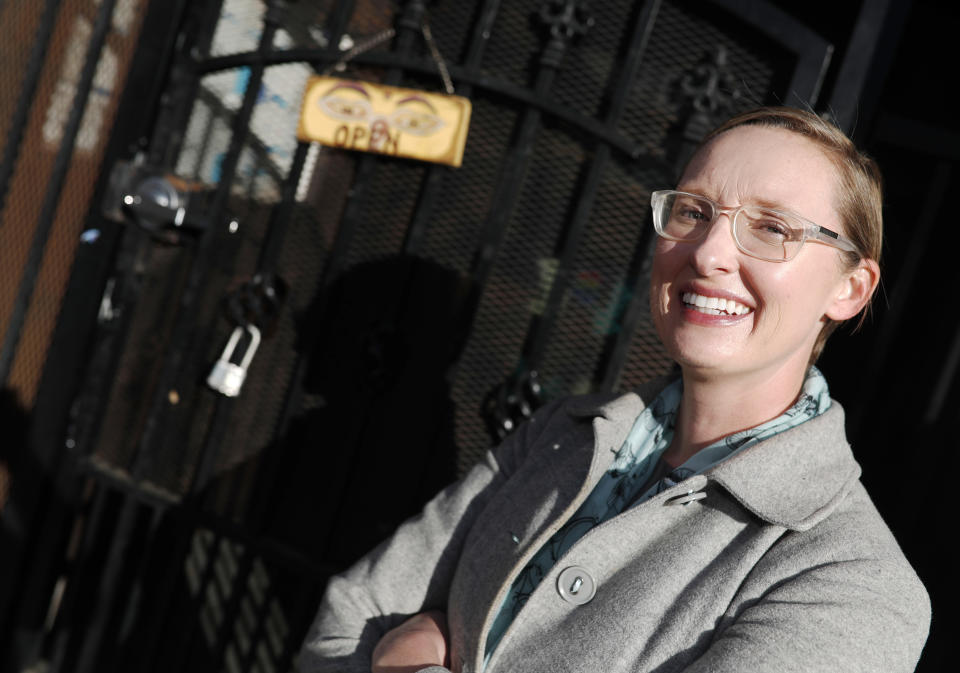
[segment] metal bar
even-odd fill
[[[188,123],[198,91],[201,74],[196,71],[196,55],[208,53],[222,8],[223,0],[205,0],[189,4],[190,11],[179,25],[175,48],[177,53],[167,73],[166,85],[158,102],[156,121],[149,136],[148,164],[173,168],[180,153],[184,139],[183,131]]]
[[[284,234],[291,218],[296,200],[296,191],[302,175],[305,163],[310,147],[309,143],[299,142],[296,147],[288,174],[283,183],[280,202],[271,213],[269,227],[260,254],[257,265],[258,270],[264,272],[271,272],[276,269],[283,242]]]
[[[496,205],[488,214],[484,224],[479,247],[472,267],[474,303],[479,303],[480,295],[490,275],[499,249],[505,236],[508,223],[518,200],[531,159],[529,149],[534,143],[540,127],[541,111],[536,108],[526,108],[523,112],[516,137],[516,141],[507,155],[501,179],[496,188],[492,201]],[[538,73],[535,89],[541,94],[546,93],[552,85],[556,70],[544,68]],[[469,313],[475,313],[472,306]]]
[[[233,627],[239,614],[245,591],[246,581],[249,577],[253,562],[253,556],[245,547],[241,547],[239,553],[240,557],[237,563],[237,568],[230,585],[229,594],[224,597],[224,604],[222,610],[222,620],[216,634],[214,644],[215,660],[219,662],[225,661],[225,654],[230,642],[230,636],[234,631]]]
[[[65,594],[57,615],[57,623],[68,624],[81,624],[86,622],[86,615],[81,614],[78,604],[78,594],[83,588],[83,580],[91,563],[91,558],[96,545],[101,536],[101,531],[106,524],[108,500],[110,495],[106,488],[94,486],[95,492],[91,495],[92,503],[83,524],[83,532],[79,550],[72,564],[67,570],[67,582]],[[59,626],[53,631],[54,642],[48,655],[51,671],[55,673],[61,670],[71,642],[75,639],[79,642],[83,637]]]
[[[280,254],[284,230],[292,213],[292,209],[296,194],[296,189],[305,161],[309,147],[307,143],[298,143],[290,170],[283,186],[283,193],[280,205],[274,209],[258,262],[258,270],[263,271],[273,269]],[[233,407],[232,400],[218,396],[214,403],[214,411],[201,452],[200,463],[191,485],[191,494],[198,494],[208,481],[216,456],[229,424]],[[280,26],[279,16],[268,12],[265,22],[264,34],[266,34],[266,26],[273,26],[274,31]],[[257,522],[251,522],[251,526],[255,529],[259,526],[261,516],[257,516]],[[267,469],[263,476],[267,477],[274,473],[276,469]]]
[[[883,365],[888,359],[888,355],[913,292],[924,254],[937,222],[937,213],[947,194],[950,184],[952,170],[949,161],[942,160],[937,163],[929,188],[921,202],[924,207],[910,228],[909,243],[891,300],[868,363],[865,374],[859,378],[858,394],[854,398],[862,401],[851,410],[848,420],[850,436],[856,438],[871,408],[868,399],[883,387],[878,383],[885,371]]]
[[[33,43],[16,106],[11,116],[2,158],[0,162],[0,212],[4,209],[6,196],[11,178],[17,161],[24,132],[42,71],[61,0],[47,0],[41,16],[39,26],[33,39]]]
[[[633,158],[640,158],[646,154],[643,145],[623,136],[615,129],[608,128],[596,120],[550,98],[524,87],[486,75],[481,71],[451,64],[448,67],[452,78],[462,85],[466,85],[511,99],[525,106],[535,108],[576,128],[601,139],[615,149]],[[361,65],[389,68],[394,67],[413,73],[439,76],[436,66],[433,62],[417,57],[407,57],[394,53],[369,52],[355,57],[352,62]],[[339,52],[329,49],[293,49],[273,52],[261,60],[269,66],[294,62],[321,63],[335,59]],[[199,70],[205,73],[246,66],[258,59],[254,51],[209,59],[198,65]]]
[[[885,77],[906,23],[905,15],[911,4],[911,0],[897,2],[892,8],[890,0],[863,0],[857,20],[839,68],[828,108],[835,122],[851,136],[859,125],[858,117],[862,108],[862,99],[868,79],[882,81]],[[886,30],[889,34],[882,40],[883,50],[878,50],[882,34]],[[893,14],[898,14],[899,20],[894,20]]]
[[[176,528],[178,533],[175,538],[169,556],[170,562],[165,567],[156,592],[158,603],[153,606],[150,617],[151,621],[143,629],[147,639],[140,645],[141,653],[140,660],[149,666],[157,659],[165,624],[175,615],[171,611],[171,605],[176,594],[176,589],[184,572],[184,560],[189,552],[195,527],[188,524]],[[173,510],[165,510],[164,515],[171,516]],[[148,547],[147,554],[151,551]]]
[[[948,353],[926,407],[922,423],[923,426],[933,426],[939,419],[951,387],[955,381],[955,376],[960,364],[960,324],[955,331]]]
[[[431,165],[426,168],[426,173],[414,213],[407,231],[403,250],[406,255],[415,255],[419,253],[426,235],[426,230],[443,186],[444,178],[449,168]],[[485,48],[489,41],[501,0],[487,0],[479,12],[479,20],[475,23],[467,51],[467,59],[463,68],[475,74],[479,72]],[[457,94],[470,98],[474,87],[468,83],[458,88]]]
[[[94,605],[93,612],[83,631],[82,646],[76,661],[75,673],[86,673],[97,670],[98,661],[102,654],[102,644],[112,613],[112,607],[117,597],[129,546],[135,529],[139,505],[133,499],[125,499],[119,520],[111,540],[109,555],[100,575],[102,582]]]
[[[628,358],[630,345],[635,334],[637,325],[647,306],[649,291],[646,269],[652,256],[652,250],[655,239],[652,226],[647,226],[642,230],[630,268],[627,270],[625,286],[629,286],[631,294],[619,322],[618,328],[608,341],[607,346],[599,361],[603,372],[597,377],[601,382],[601,390],[610,392],[618,387],[623,368]],[[649,217],[643,220],[649,225]]]
[[[39,273],[45,244],[53,223],[63,183],[69,170],[75,143],[95,74],[97,63],[111,25],[111,17],[117,0],[104,0],[98,10],[70,114],[64,129],[60,146],[44,191],[44,199],[35,229],[33,239],[0,351],[0,382],[5,382],[11,370],[23,326]]]
[[[267,642],[266,623],[269,617],[269,609],[273,594],[273,586],[272,584],[264,589],[264,594],[262,603],[256,607],[255,614],[256,625],[249,635],[249,640],[251,644],[249,650],[241,661],[240,670],[248,673],[253,670],[256,661],[257,649],[257,644],[261,642]],[[285,669],[278,669],[276,670],[282,671]]]
[[[164,76],[153,76],[143,109],[146,113],[142,118],[139,126],[142,130],[136,136],[145,143],[150,134],[150,130],[154,128],[163,105],[162,98],[164,92],[169,84],[167,76],[170,70],[176,48],[175,40],[167,39],[162,49],[158,61],[157,75],[162,72]],[[163,8],[169,16],[174,17],[168,21],[170,26],[182,26],[185,14],[188,0],[176,0],[171,7],[164,4]],[[150,9],[160,6],[153,0],[154,5]],[[156,30],[155,26],[148,24],[152,30]],[[147,21],[152,17],[148,12]]]
[[[529,345],[525,360],[531,369],[536,370],[540,368],[551,335],[557,322],[564,297],[569,285],[573,264],[592,211],[599,185],[610,158],[610,146],[601,143],[596,149],[578,198],[574,213],[559,245],[558,266],[542,315],[534,322],[527,341]],[[648,45],[654,22],[660,6],[660,0],[653,0],[644,4],[636,19],[627,53],[620,71],[608,86],[611,96],[604,122],[607,127],[616,128],[625,109],[632,83],[636,77]]]
[[[806,51],[798,54],[798,60],[791,80],[788,86],[786,104],[802,108],[812,108],[817,104],[823,84],[833,56],[833,46],[828,44],[822,52]]]
[[[173,7],[165,0],[150,0],[143,21],[153,31],[139,42],[147,49],[138,48],[130,65],[112,133],[102,165],[111,166],[116,159],[127,155],[133,147],[143,144],[151,133],[146,124],[159,124],[157,111],[170,105],[159,86],[166,82],[179,45],[177,39],[185,19],[187,0],[177,0]],[[87,455],[92,452],[99,428],[106,414],[107,396],[124,349],[120,346],[128,333],[134,311],[120,310],[112,316],[94,318],[89,309],[73,301],[70,314],[62,313],[59,323],[89,325],[87,347],[69,345],[70,354],[77,354],[72,361],[82,365],[73,394],[58,393],[70,401],[72,424],[68,438],[78,455]],[[78,251],[69,285],[83,288],[107,286],[103,296],[114,306],[135,306],[140,293],[140,270],[147,266],[154,245],[143,230],[110,222],[95,215],[88,226],[100,228],[103,235],[94,248]],[[50,351],[51,355],[65,347],[60,342],[76,341],[75,329],[61,338],[56,337]],[[41,387],[38,400],[51,397],[44,394],[45,388],[59,389],[64,385],[59,375],[55,383]],[[100,184],[92,202],[101,203],[104,186]],[[160,39],[163,44],[158,50],[152,48]],[[145,80],[151,81],[149,87],[138,85]],[[150,93],[144,95],[141,88],[150,88]]]
[[[531,329],[527,337],[524,360],[529,368],[535,371],[541,367],[550,337],[557,322],[565,294],[569,286],[574,260],[591,214],[597,191],[610,156],[609,146],[601,144],[595,151],[576,202],[574,213],[564,233],[562,231],[556,271],[542,314],[533,321]]]
[[[149,532],[145,537],[145,546],[138,565],[125,607],[121,609],[123,613],[115,638],[117,651],[124,647],[135,632],[137,624],[143,604],[144,597],[148,592],[145,588],[145,576],[150,566],[151,561],[159,554],[168,553],[168,549],[156,550],[165,508],[152,508],[149,524]],[[173,561],[170,565],[180,570],[182,566],[175,562],[180,557],[173,557]]]
[[[192,616],[200,614],[207,597],[207,587],[212,583],[216,585],[215,572],[219,546],[224,537],[217,531],[210,546],[206,565],[199,581],[196,596],[190,602],[190,609],[188,614]],[[182,619],[178,624],[178,633],[171,641],[181,645],[174,658],[170,663],[167,670],[174,671],[181,671],[190,670],[186,663],[197,633],[190,620]],[[177,615],[169,614],[168,619],[177,617]]]
[[[283,238],[293,213],[297,188],[301,178],[310,146],[309,143],[299,142],[295,151],[290,170],[283,184],[281,202],[273,209],[266,239],[262,246],[256,268],[261,272],[270,273],[275,272],[282,249]],[[267,502],[271,497],[274,483],[281,459],[279,452],[266,452],[259,466],[250,510],[253,514],[247,519],[251,530],[259,530],[264,516],[268,509]],[[290,394],[289,390],[299,384],[297,367],[295,363],[289,380],[287,398]],[[283,426],[286,413],[285,407],[280,413],[279,426]],[[279,432],[273,436],[279,437]]]
[[[97,327],[99,333],[93,346],[89,352],[82,391],[74,399],[75,425],[68,434],[68,438],[74,442],[74,450],[78,456],[88,456],[93,453],[97,435],[104,418],[109,398],[109,391],[119,366],[120,357],[123,352],[122,341],[129,331],[134,312],[130,310],[120,310],[118,315]],[[112,305],[133,306],[140,293],[141,285],[139,265],[148,247],[147,234],[139,229],[126,231],[121,237],[114,267],[117,271],[113,279],[113,286],[108,296]]]
[[[832,45],[820,35],[771,3],[754,0],[710,0],[710,1],[785,47],[797,55],[798,61],[787,92],[788,99],[786,103],[802,107],[812,107],[817,99],[833,50]]]
[[[183,367],[184,355],[194,335],[196,316],[190,312],[201,291],[220,228],[220,221],[224,212],[245,139],[250,132],[249,124],[258,98],[265,66],[260,62],[251,66],[241,107],[234,119],[231,141],[222,163],[221,176],[208,213],[210,225],[201,238],[194,261],[180,299],[179,309],[162,372],[154,392],[149,415],[135,453],[132,472],[137,477],[143,474],[154,457],[151,447],[160,430],[161,420],[167,404],[167,391],[173,389]],[[268,11],[258,49],[263,53],[270,51],[278,26],[275,16]],[[227,403],[218,399],[218,405]]]

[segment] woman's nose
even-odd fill
[[[697,272],[702,276],[707,276],[717,273],[733,272],[739,268],[740,252],[733,237],[731,214],[721,213],[711,225],[703,238],[693,244],[690,254],[692,264]]]

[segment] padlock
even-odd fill
[[[261,337],[260,330],[251,323],[244,326],[237,326],[233,331],[220,357],[213,367],[206,380],[208,386],[214,390],[228,397],[236,397],[239,393],[245,380],[248,369],[259,345]],[[239,364],[231,361],[245,329],[250,335],[250,342]]]

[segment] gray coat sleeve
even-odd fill
[[[552,403],[541,409],[480,462],[462,479],[442,491],[426,505],[420,514],[401,525],[394,534],[346,571],[329,581],[317,615],[305,641],[298,663],[300,673],[369,673],[372,650],[384,633],[416,613],[431,609],[446,609],[447,597],[465,537],[490,497],[509,476],[559,407]],[[431,666],[430,672],[444,670]]]

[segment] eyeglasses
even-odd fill
[[[654,227],[661,237],[675,241],[692,242],[703,238],[721,213],[728,213],[734,240],[741,251],[758,259],[777,262],[788,261],[795,257],[806,240],[815,240],[846,251],[857,253],[857,249],[853,243],[830,229],[820,226],[793,213],[757,206],[725,207],[704,196],[672,190],[658,190],[651,194]]]

